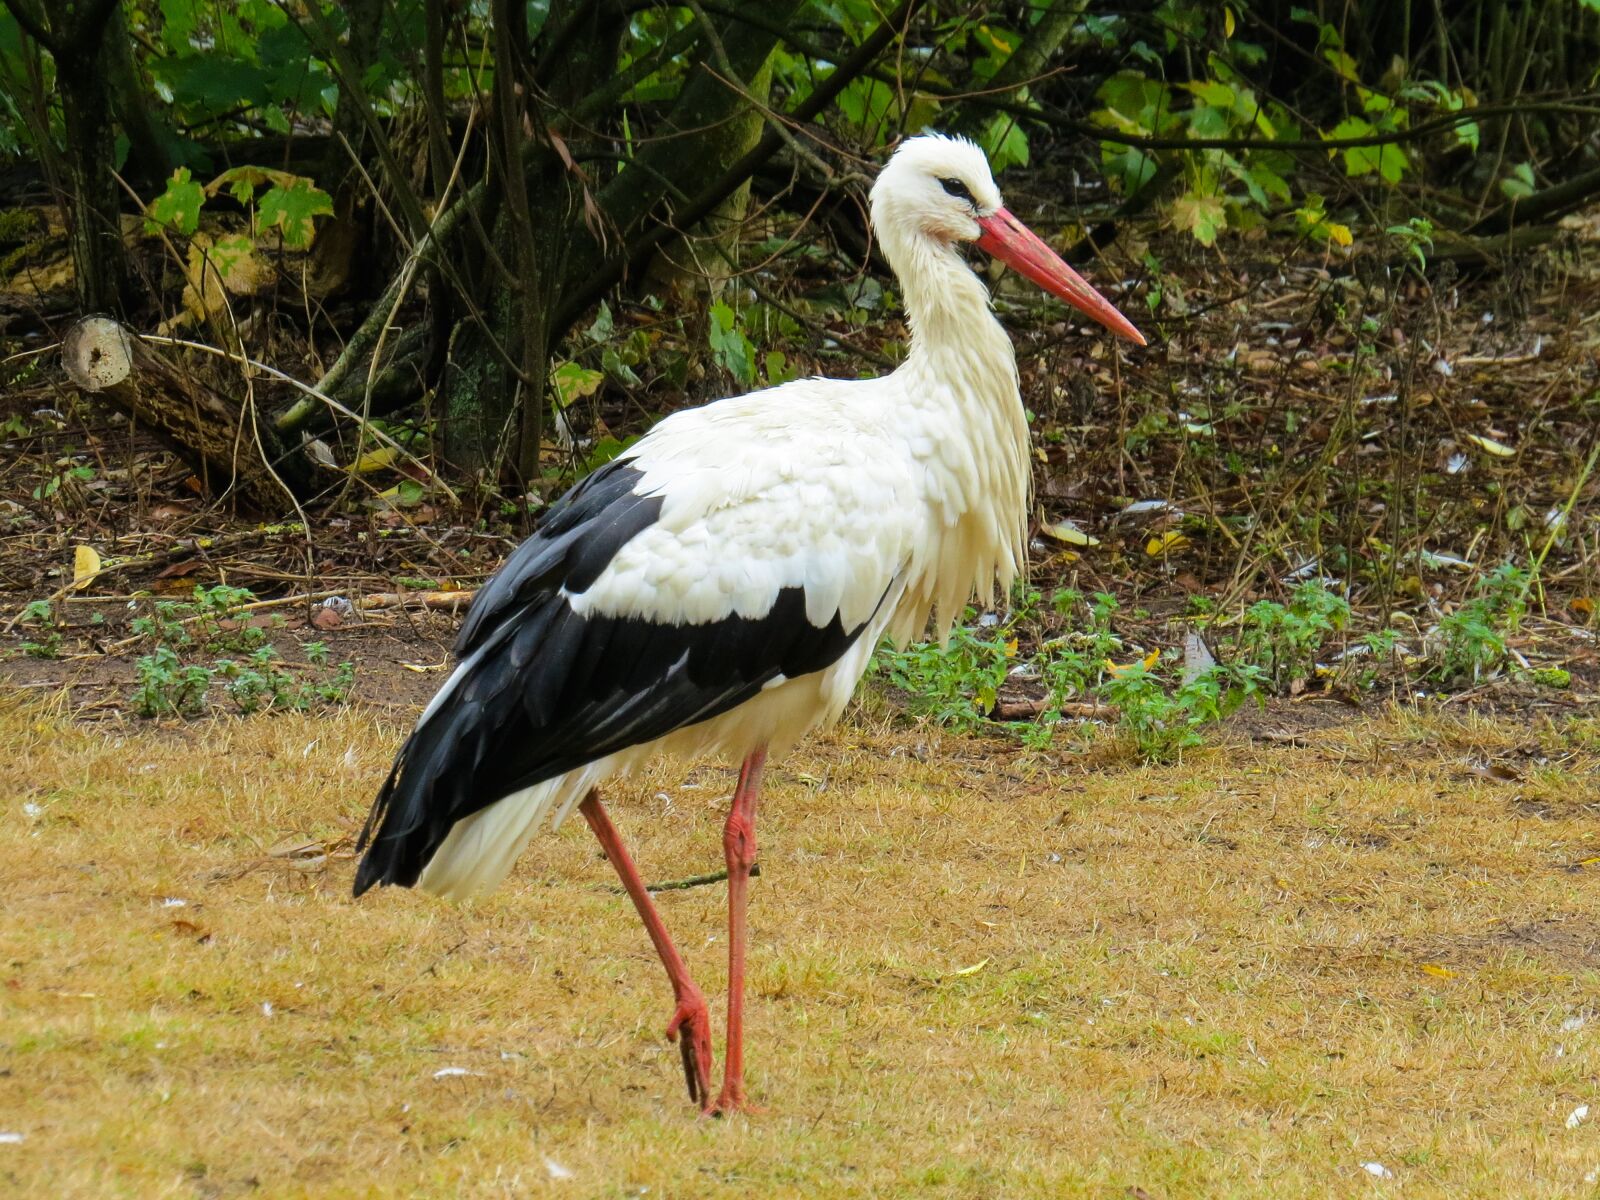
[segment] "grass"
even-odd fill
[[[751,1089],[765,1116],[697,1121],[684,1100],[675,1051],[659,1038],[671,1007],[661,970],[580,821],[536,843],[500,893],[467,909],[401,891],[350,900],[348,853],[273,855],[277,845],[337,845],[356,827],[401,730],[366,713],[214,721],[165,730],[78,726],[38,709],[0,708],[10,779],[0,834],[0,1132],[0,1180],[14,1195],[51,1196],[1097,1197],[1592,1196],[1600,1118],[1566,1127],[1578,1105],[1600,1106],[1600,904],[1596,728],[1393,717],[1311,736],[1308,745],[1218,748],[1163,767],[1133,767],[1111,750],[1082,759],[1018,761],[1014,748],[918,730],[852,727],[809,745],[769,774],[752,911]],[[614,812],[649,878],[686,876],[717,867],[730,771],[665,766],[615,792]],[[664,894],[661,906],[719,1015],[724,963],[721,887]]]

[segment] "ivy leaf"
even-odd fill
[[[198,226],[200,211],[205,201],[205,193],[201,186],[192,180],[190,170],[180,166],[174,172],[163,194],[155,199],[147,208],[145,230],[151,233],[159,232],[163,227],[174,229],[186,236],[194,233]]]
[[[276,184],[263,195],[258,206],[258,218],[263,228],[277,227],[281,229],[285,244],[293,248],[304,248],[310,245],[314,232],[314,216],[331,214],[333,210],[330,196],[304,177],[294,177],[288,185]]]

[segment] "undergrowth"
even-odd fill
[[[223,695],[239,714],[276,710],[306,711],[347,701],[354,685],[355,665],[348,661],[330,667],[327,645],[314,641],[303,646],[304,663],[288,664],[269,641],[267,629],[245,617],[244,607],[257,601],[251,590],[221,585],[195,588],[193,602],[156,601],[150,613],[133,619],[133,632],[155,644],[135,665],[136,685],[129,699],[134,712],[143,717],[200,715],[213,707],[213,690],[220,682]],[[281,618],[272,613],[268,626],[282,625]]]
[[[1531,667],[1514,652],[1509,640],[1521,626],[1534,576],[1509,562],[1486,574],[1472,597],[1442,614],[1414,651],[1395,628],[1382,628],[1354,636],[1350,601],[1321,578],[1300,582],[1283,601],[1260,599],[1229,620],[1202,597],[1190,606],[1177,646],[1146,649],[1116,631],[1119,603],[1111,594],[1018,589],[1005,616],[967,611],[944,646],[924,641],[899,650],[885,643],[875,659],[876,671],[903,694],[910,713],[961,731],[995,730],[1015,737],[1031,750],[1047,747],[1067,720],[1109,719],[1141,759],[1166,761],[1205,743],[1205,731],[1251,701],[1263,705],[1269,696],[1298,694],[1314,684],[1356,693],[1378,686],[1388,665],[1440,686],[1485,680],[1509,674],[1524,682],[1562,688],[1570,681],[1563,670]],[[1036,697],[1018,703],[1005,698],[1007,690]]]

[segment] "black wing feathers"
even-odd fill
[[[479,654],[434,712],[411,733],[373,807],[359,845],[367,850],[354,881],[357,896],[376,883],[412,885],[456,822],[508,795],[608,755],[726,712],[754,696],[778,675],[793,679],[835,663],[862,631],[844,629],[837,615],[821,629],[807,620],[803,588],[783,588],[770,612],[754,618],[734,616],[699,625],[670,625],[637,618],[576,614],[562,595],[586,591],[626,543],[658,518],[662,500],[633,494],[641,473],[625,461],[598,470],[550,509],[538,533],[516,550],[474,601],[455,646],[458,658]]]

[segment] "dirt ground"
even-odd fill
[[[698,1120],[684,1099],[675,1050],[661,1039],[670,995],[641,929],[580,822],[536,840],[501,891],[467,908],[398,890],[351,900],[352,835],[410,715],[378,709],[167,724],[75,720],[37,699],[0,708],[9,775],[0,850],[0,1182],[27,1196],[1193,1196],[1572,1196],[1593,1194],[1600,1165],[1600,1007],[1600,729],[1592,719],[1396,713],[1227,741],[1171,767],[1136,766],[1113,742],[1028,758],[864,710],[772,771],[760,823],[762,875],[753,888],[749,1062],[756,1117]],[[614,813],[649,879],[675,879],[716,869],[730,772],[665,764],[614,791]],[[724,978],[722,887],[663,893],[662,909],[711,1001],[719,1044]]]

